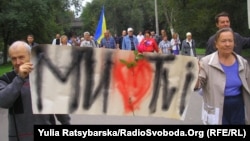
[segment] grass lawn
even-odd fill
[[[243,49],[242,54],[242,56],[246,58],[250,58],[250,49]],[[205,53],[205,48],[196,48],[196,53],[199,55],[204,55]]]
[[[10,62],[9,63],[0,65],[0,76],[6,72],[10,71],[11,69],[12,71],[12,66]]]
[[[196,48],[196,53],[199,55],[204,55],[205,53],[205,48]]]

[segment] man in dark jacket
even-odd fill
[[[34,40],[34,35],[33,34],[29,34],[28,36],[27,34],[27,44],[32,48],[38,45],[40,45],[34,41],[35,39]]]
[[[248,46],[250,47],[250,37],[243,37],[238,33],[234,32],[235,40],[235,45],[234,50],[237,54],[241,54],[242,48]],[[230,27],[230,21],[229,14],[225,12],[221,12],[215,16],[215,19],[216,25],[218,29]],[[216,49],[214,45],[215,37],[215,35],[214,35],[210,37],[207,43],[207,46],[205,54],[206,55],[213,53]]]
[[[9,56],[11,60],[14,70],[7,73],[0,77],[0,107],[5,108],[9,110],[9,141],[34,141],[33,132],[33,126],[37,124],[48,125],[55,124],[56,119],[53,114],[33,114],[31,97],[29,81],[29,73],[33,70],[33,65],[30,61],[31,55],[31,47],[26,43],[22,41],[15,41],[9,48]],[[56,115],[58,120],[63,124],[70,124],[70,115]]]

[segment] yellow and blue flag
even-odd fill
[[[104,36],[104,32],[106,31],[106,23],[104,11],[104,7],[103,5],[102,9],[99,21],[95,32],[94,38],[98,43],[99,45],[101,40]]]

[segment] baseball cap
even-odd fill
[[[133,31],[133,28],[129,27],[127,30],[128,32]]]
[[[187,36],[191,36],[192,35],[191,32],[187,32],[186,35]]]

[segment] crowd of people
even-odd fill
[[[203,104],[202,119],[205,124],[245,124],[250,122],[250,116],[249,103],[250,83],[248,78],[249,72],[249,66],[247,61],[241,56],[242,48],[250,45],[250,37],[243,37],[238,33],[233,31],[230,26],[230,15],[226,12],[221,12],[215,16],[215,24],[218,29],[218,31],[208,39],[206,48],[205,57],[202,57],[199,62],[199,77],[196,88],[203,97]],[[127,50],[137,50],[141,52],[149,52],[160,53],[170,55],[184,55],[197,57],[196,48],[196,43],[192,36],[192,32],[186,32],[186,39],[180,40],[178,33],[173,33],[169,39],[165,29],[161,29],[160,35],[156,35],[154,31],[147,30],[143,31],[139,31],[137,35],[135,33],[133,28],[129,27],[127,30],[123,30],[121,37],[112,36],[109,30],[106,31],[103,38],[100,43],[94,40],[95,45],[94,47],[100,47]],[[79,44],[87,39],[83,38]],[[87,46],[82,44],[79,46]],[[93,40],[93,37],[88,39]]]
[[[153,52],[157,53],[179,55],[196,56],[196,46],[195,41],[192,37],[191,32],[187,32],[186,37],[182,42],[180,39],[178,33],[173,33],[172,38],[169,40],[168,36],[165,29],[162,29],[160,35],[155,34],[155,32],[150,30],[140,31],[136,34],[132,27],[128,27],[127,30],[122,30],[120,37],[116,34],[112,35],[108,29],[104,32],[104,36],[99,42],[95,39],[93,34],[92,36],[89,31],[85,31],[82,36],[78,36],[72,35],[69,40],[66,35],[61,35],[57,33],[55,37],[52,41],[52,45],[65,45],[72,46],[87,47],[110,48],[110,49],[133,50],[137,50],[141,52]],[[67,40],[67,45],[66,41],[63,40]]]
[[[250,37],[243,37],[238,33],[234,32],[230,27],[230,19],[227,13],[223,12],[215,16],[216,25],[218,29],[217,33],[209,38],[206,52],[206,56],[201,58],[198,62],[199,68],[198,79],[195,88],[203,91],[200,91],[203,98],[203,107],[202,118],[205,124],[220,124],[224,125],[229,124],[249,124],[250,120],[250,77],[250,70],[248,61],[241,56],[242,47],[246,45],[250,46]],[[33,114],[32,109],[29,79],[29,74],[33,69],[33,65],[30,61],[31,53],[31,48],[39,44],[34,41],[34,35],[27,35],[27,42],[19,41],[14,42],[9,48],[8,53],[14,69],[0,77],[0,107],[5,108],[9,110],[9,141],[19,140],[26,141],[33,141],[33,124],[44,124],[48,125],[55,124],[56,118],[63,124],[70,124],[70,115],[37,115]],[[109,30],[106,30],[103,37],[99,43],[88,31],[84,32],[82,37],[71,36],[70,39],[65,35],[56,34],[56,38],[52,40],[52,45],[61,45],[85,47],[95,47],[112,49],[131,50],[138,50],[142,52],[160,53],[170,55],[179,55],[196,56],[196,45],[191,32],[186,32],[186,39],[180,40],[178,33],[174,33],[171,39],[169,39],[164,29],[161,30],[161,35],[156,35],[154,31],[146,30],[144,32],[140,31],[136,35],[133,28],[129,27],[127,30],[123,30],[121,37],[112,36]]]

